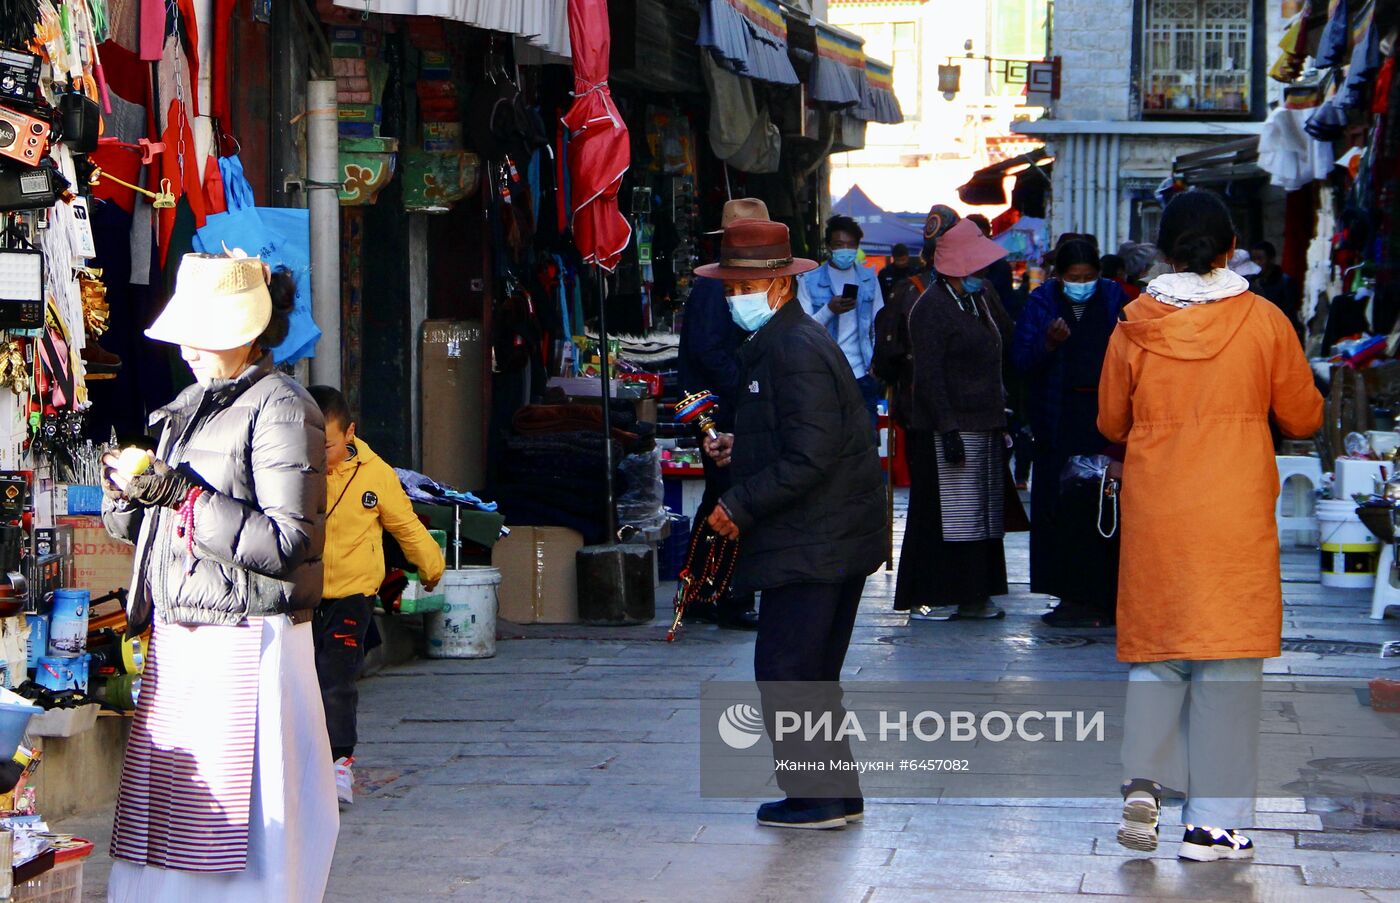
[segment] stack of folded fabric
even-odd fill
[[[601,429],[601,406],[584,404],[531,405],[521,409],[513,419],[514,435],[508,438],[493,496],[508,523],[568,527],[579,531],[590,545],[606,540],[607,470],[605,447]],[[655,439],[652,424],[637,424],[634,416],[626,429],[613,429],[613,495],[618,502],[653,496],[650,468],[634,466],[623,468],[623,463],[654,451]]]

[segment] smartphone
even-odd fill
[[[859,287],[855,284],[848,284],[842,287],[842,298],[847,301],[853,304],[857,301]]]

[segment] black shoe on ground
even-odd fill
[[[1042,621],[1049,626],[1067,629],[1094,629],[1114,626],[1114,619],[1097,612],[1087,606],[1067,601],[1061,601],[1056,607],[1041,616]]]
[[[1162,792],[1162,786],[1146,779],[1135,779],[1124,784],[1122,791],[1124,801],[1120,826],[1117,833],[1118,843],[1126,848],[1141,852],[1154,852],[1158,846],[1160,803]]]
[[[863,821],[864,817],[864,803],[863,798],[857,797],[855,798],[847,798],[843,800],[845,811],[845,818],[847,823],[858,823]]]
[[[772,827],[817,830],[841,829],[847,824],[846,808],[843,801],[828,802],[812,805],[802,800],[787,799],[760,805],[757,814],[758,825]]]
[[[1208,862],[1223,860],[1248,860],[1255,856],[1255,847],[1249,838],[1233,829],[1224,830],[1210,827],[1186,825],[1183,840],[1178,853],[1179,858],[1193,861]]]
[[[719,628],[731,630],[757,630],[759,625],[759,614],[753,609],[734,613],[722,612],[718,617]]]
[[[719,614],[717,606],[712,603],[690,605],[686,608],[684,616],[684,623],[691,624],[716,624],[719,620]]]

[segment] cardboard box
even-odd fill
[[[577,531],[559,527],[514,526],[510,535],[497,543],[492,550],[492,563],[501,573],[502,578],[498,593],[498,614],[500,618],[519,624],[540,623],[575,623],[579,622],[576,554],[583,545],[583,538]]]
[[[76,587],[89,589],[95,599],[116,590],[130,588],[135,555],[135,548],[110,537],[99,517],[79,516],[58,517],[58,523],[73,527],[73,583]]]

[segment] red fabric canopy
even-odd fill
[[[631,239],[631,226],[619,210],[617,196],[622,178],[630,164],[629,134],[614,103],[607,83],[610,51],[610,30],[606,0],[567,0],[575,83],[575,102],[562,120],[572,134],[567,151],[574,211],[572,221],[573,238],[585,261],[595,263],[612,272]]]

